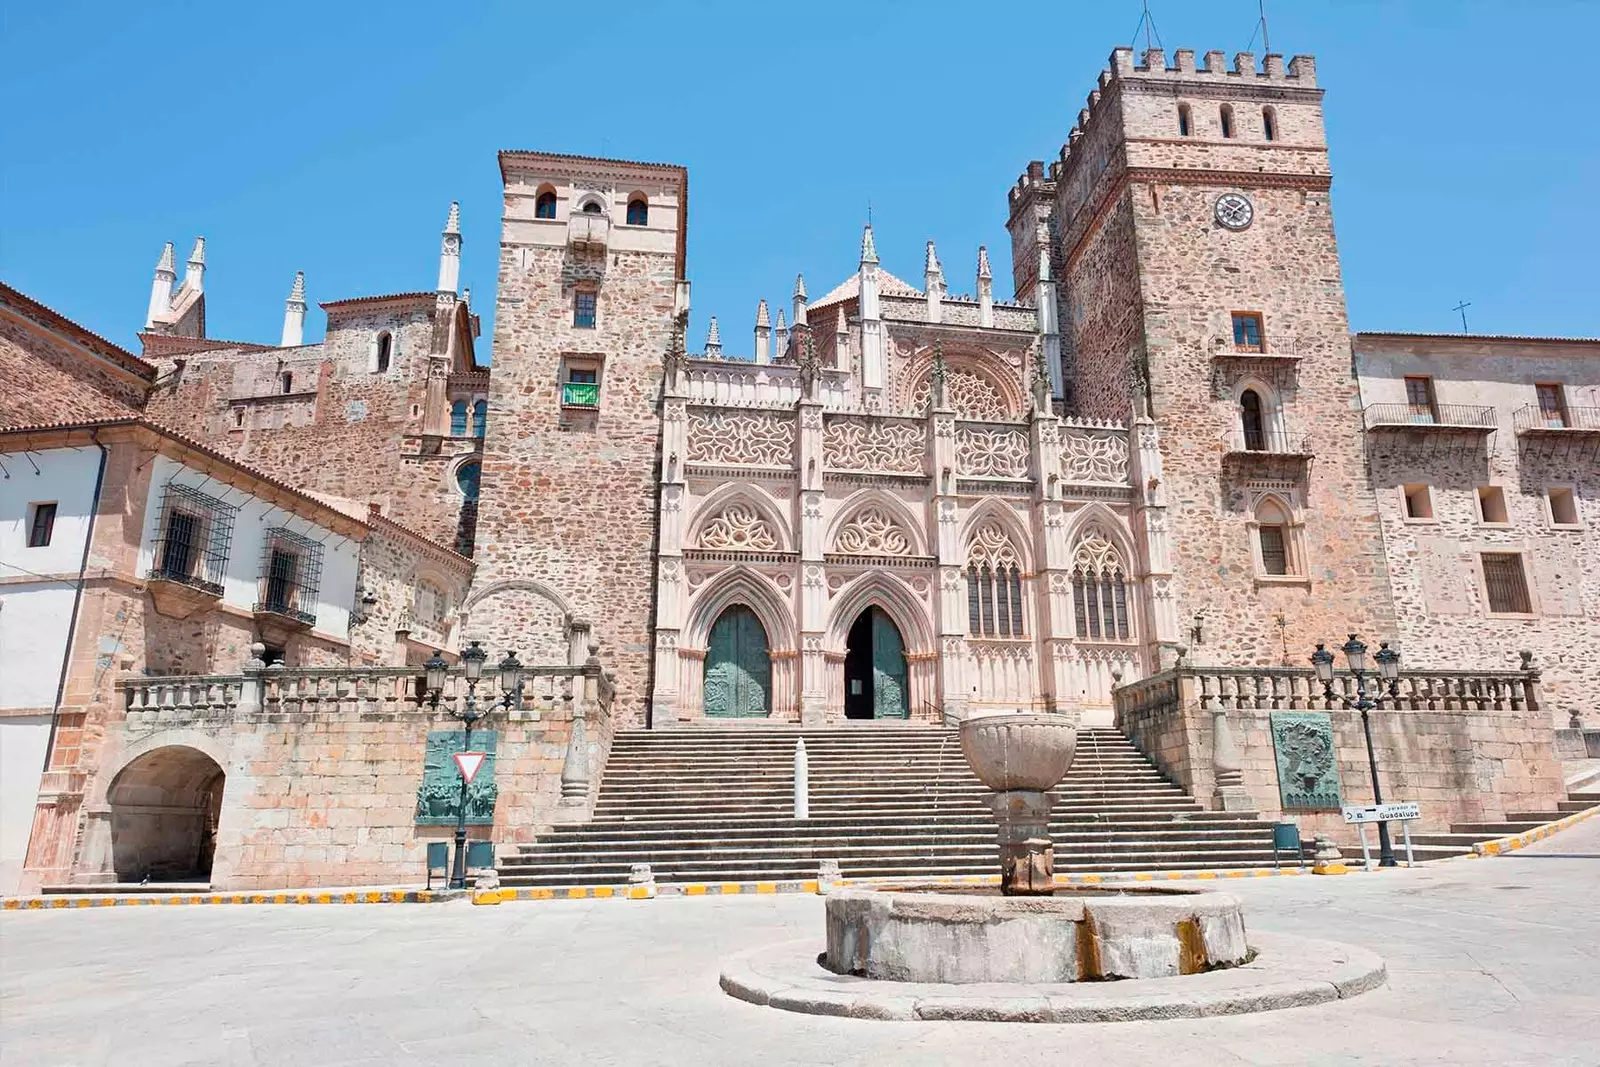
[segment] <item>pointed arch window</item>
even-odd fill
[[[996,523],[986,523],[975,532],[968,547],[967,583],[968,587],[969,631],[970,636],[1018,638],[1025,636],[1024,603],[1020,557],[1005,532]]]
[[[557,199],[554,191],[548,190],[539,193],[536,199],[536,206],[535,217],[539,219],[554,219],[556,215],[556,207]]]
[[[451,414],[450,437],[465,437],[467,433],[467,402],[459,399],[452,404]]]
[[[644,226],[648,224],[648,200],[642,196],[636,196],[628,201],[625,218],[628,225]]]
[[[1265,422],[1261,395],[1255,389],[1247,389],[1240,395],[1240,415],[1244,446],[1247,451],[1264,451],[1266,447]]]
[[[1091,530],[1080,540],[1075,555],[1072,575],[1076,632],[1080,639],[1125,641],[1130,639],[1131,629],[1126,573],[1121,557],[1114,545],[1099,530]]]
[[[1299,534],[1300,530],[1287,506],[1276,497],[1266,496],[1256,504],[1252,522],[1257,573],[1264,578],[1298,578],[1306,574]]]
[[[600,215],[604,213],[601,205],[598,201],[590,200],[582,205],[581,213],[591,215]]]
[[[472,437],[481,439],[486,435],[487,401],[480,399],[474,403],[473,408]]]

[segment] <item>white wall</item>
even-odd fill
[[[283,526],[322,545],[322,568],[318,588],[315,631],[342,640],[348,640],[349,615],[354,602],[359,566],[359,543],[244,492],[221,483],[166,456],[155,457],[138,562],[140,574],[147,573],[153,565],[163,491],[169,481],[176,481],[237,507],[223,584],[223,602],[249,613],[257,601],[263,548],[269,530]]]
[[[35,802],[48,739],[51,715],[41,715],[0,718],[0,895],[9,895],[16,891],[25,855],[35,809]]]
[[[101,452],[95,446],[4,455],[8,478],[0,478],[0,709],[53,709],[92,505]],[[29,549],[27,542],[31,503],[53,501],[59,504],[50,545]]]

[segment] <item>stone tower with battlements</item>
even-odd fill
[[[1009,195],[1014,280],[1019,296],[1038,299],[1048,272],[1058,279],[1067,397],[1081,416],[1123,419],[1148,411],[1163,428],[1165,486],[1151,487],[1166,503],[1175,574],[1153,594],[1168,601],[1180,624],[1180,642],[1200,663],[1302,663],[1313,642],[1358,631],[1372,638],[1396,633],[1375,502],[1365,475],[1362,428],[1330,202],[1331,175],[1313,58],[1239,54],[1229,68],[1221,52],[1176,51],[1170,66],[1161,50],[1150,50],[1137,65],[1131,48],[1115,50],[1055,162],[1030,164]]]
[[[617,669],[618,714],[642,726],[650,685],[660,434],[659,406],[664,359],[680,342],[681,317],[687,314],[685,267],[687,173],[682,167],[529,152],[501,152],[504,200],[492,384],[477,538],[478,573],[467,606],[463,635],[483,641],[496,659],[510,648],[530,663],[563,662],[590,638],[600,643],[605,663]]]

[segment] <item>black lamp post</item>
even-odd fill
[[[464,733],[461,752],[470,751],[472,730],[477,721],[488,716],[497,706],[509,709],[519,703],[523,682],[523,668],[513,652],[508,651],[498,666],[499,681],[503,696],[479,713],[476,700],[476,687],[482,679],[484,665],[488,654],[473,640],[460,656],[467,689],[461,708],[450,707],[447,713],[463,723]],[[463,774],[459,801],[454,854],[449,886],[456,889],[465,888],[468,782]],[[433,656],[424,664],[431,706],[438,708],[449,666],[437,649]]]
[[[1323,683],[1325,697],[1329,702],[1337,697],[1345,706],[1357,709],[1361,716],[1375,803],[1381,805],[1383,800],[1370,727],[1369,710],[1379,706],[1379,701],[1368,696],[1365,679],[1369,671],[1366,661],[1367,647],[1353,632],[1341,649],[1356,680],[1355,699],[1333,692],[1334,656],[1319,642],[1311,658],[1318,679]],[[1386,686],[1390,697],[1397,697],[1400,656],[1386,641],[1380,643],[1380,650],[1373,656],[1380,677],[1374,691],[1380,699]],[[1397,867],[1386,822],[1378,821],[1380,867]]]

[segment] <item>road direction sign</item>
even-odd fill
[[[487,753],[481,752],[462,752],[454,754],[454,759],[463,780],[466,784],[470,785],[486,759]]]
[[[1420,804],[1415,802],[1390,802],[1392,803],[1361,805],[1344,805],[1341,809],[1344,820],[1347,824],[1398,821],[1408,821],[1420,819]]]

